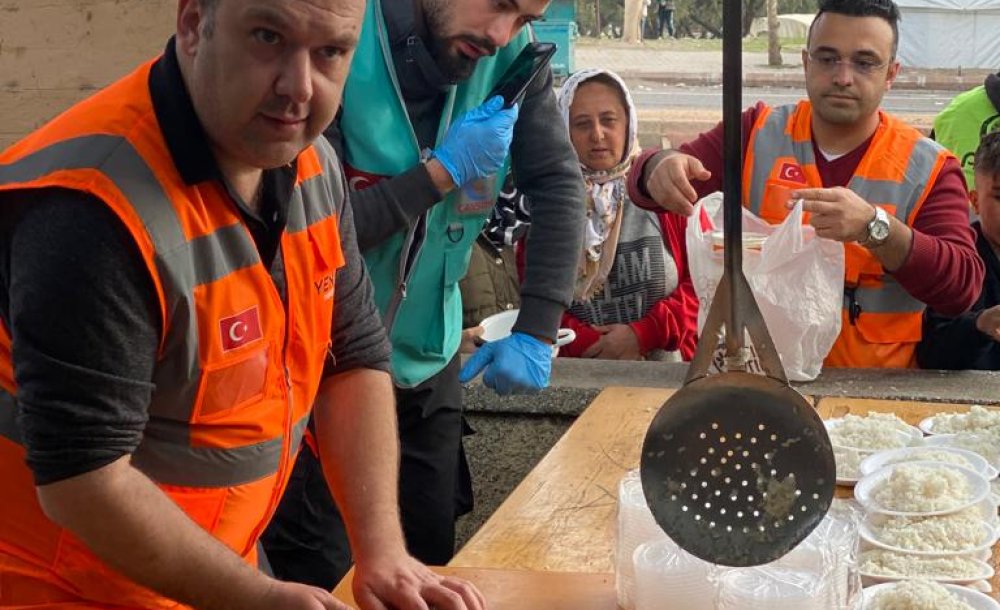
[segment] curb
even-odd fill
[[[991,71],[985,70],[980,73],[971,73],[959,75],[912,73],[908,74],[904,71],[893,84],[894,89],[911,90],[964,91],[979,86]],[[658,72],[624,69],[616,71],[623,79],[653,81],[671,85],[704,86],[722,86],[722,72]],[[743,87],[772,87],[805,88],[805,81],[801,73],[787,74],[760,72],[750,72],[743,75]]]

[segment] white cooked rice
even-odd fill
[[[866,450],[883,450],[903,447],[909,444],[907,438],[898,431],[906,432],[910,427],[893,413],[870,412],[867,417],[849,414],[842,418],[839,423],[831,427],[828,431],[832,444],[836,446]]]
[[[924,447],[908,452],[908,455],[898,457],[892,460],[885,461],[885,465],[916,461],[929,461],[943,463],[952,464],[968,468],[973,468],[972,464],[963,456],[958,454],[932,447]]]
[[[869,452],[862,452],[855,449],[834,446],[834,454],[837,476],[838,479],[857,479],[860,475],[859,470],[860,462],[869,455]]]
[[[891,589],[879,592],[874,595],[870,603],[866,605],[866,610],[975,610],[970,606],[950,593],[946,588],[935,582],[924,580],[906,580],[898,583]]]
[[[984,523],[977,508],[952,514],[927,517],[892,517],[873,529],[877,540],[888,545],[911,551],[945,551],[958,552],[971,550],[986,542],[984,532]]]
[[[978,577],[984,572],[981,563],[965,556],[943,557],[926,557],[896,553],[884,550],[871,550],[860,553],[859,571],[877,577],[908,578],[973,579]]]
[[[927,512],[948,510],[960,507],[969,501],[971,492],[967,478],[961,473],[946,467],[901,464],[896,466],[888,478],[874,493],[874,499],[885,509],[903,512]]]
[[[979,405],[972,405],[968,413],[957,413],[943,414],[935,416],[933,422],[933,433],[943,433],[977,432],[1000,428],[1000,409],[988,409]]]

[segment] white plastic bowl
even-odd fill
[[[998,532],[996,525],[985,521],[980,521],[982,530],[979,542],[976,546],[958,551],[942,550],[937,551],[913,550],[895,546],[881,541],[876,537],[879,526],[890,518],[888,515],[876,514],[868,514],[859,524],[859,534],[862,540],[872,546],[897,553],[925,557],[946,557],[970,555],[979,559],[988,560],[992,552],[992,546],[997,542]]]
[[[479,325],[484,329],[481,338],[487,342],[500,340],[510,335],[519,313],[519,309],[511,309],[490,316],[482,320]],[[552,348],[552,357],[557,357],[559,348],[572,342],[576,339],[576,333],[570,328],[560,328],[557,333],[557,338]]]
[[[930,577],[922,576],[918,577],[910,576],[904,577],[890,576],[866,572],[861,565],[859,556],[859,567],[858,572],[862,579],[863,586],[867,587],[874,584],[885,583],[891,583],[918,578],[936,582],[940,584],[969,585],[983,581],[987,581],[993,577],[995,573],[994,567],[985,561],[971,557],[968,558],[976,564],[979,570],[976,574],[963,577]]]
[[[1000,468],[1000,446],[992,444],[993,440],[986,435],[974,433],[965,433],[961,434],[938,434],[924,438],[924,445],[929,446],[942,446],[959,448],[974,452],[982,456],[991,465],[995,468]],[[963,447],[959,439],[967,435],[977,437],[985,444],[994,449],[990,455],[984,455],[976,451]]]
[[[862,478],[857,484],[854,491],[855,499],[868,511],[886,515],[914,517],[951,514],[977,504],[988,497],[990,492],[990,486],[986,479],[973,470],[953,465],[934,462],[910,462],[903,464],[895,464],[884,467]],[[883,506],[875,499],[875,492],[888,482],[889,478],[897,468],[910,465],[918,465],[956,471],[966,477],[969,487],[969,496],[962,502],[951,508],[932,511],[917,511],[911,512],[894,510]]]
[[[982,593],[973,590],[967,587],[949,584],[942,584],[955,597],[959,599],[971,607],[975,610],[1000,610],[1000,603]],[[868,587],[863,590],[863,610],[869,610],[872,601],[875,595],[881,592],[890,590],[898,585],[897,581],[879,584]]]
[[[924,445],[919,446],[880,451],[865,458],[859,466],[859,474],[863,477],[887,465],[909,461],[936,461],[936,460],[920,458],[922,453],[943,451],[962,457],[969,463],[969,467],[990,481],[998,476],[998,471],[982,456],[971,451],[949,446]]]
[[[893,425],[893,429],[899,433],[901,440],[905,438],[906,446],[917,446],[921,444],[925,435],[917,428],[904,423]],[[825,419],[824,424],[829,432],[833,430],[843,424],[844,418]],[[837,446],[869,452],[884,450],[893,448],[885,448],[881,449],[875,448],[866,448],[852,447],[845,445],[839,444],[831,438],[831,443]]]

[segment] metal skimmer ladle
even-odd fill
[[[723,3],[724,26],[723,79],[725,165],[724,186],[725,267],[683,387],[664,403],[647,432],[641,454],[641,479],[647,502],[658,524],[679,546],[705,561],[730,566],[751,566],[771,562],[794,548],[820,523],[830,506],[834,494],[836,474],[833,452],[824,424],[810,403],[788,385],[784,370],[742,269],[741,152],[741,3],[727,1]],[[726,372],[708,377],[708,369],[723,326],[726,330]],[[745,373],[749,355],[744,334],[749,333],[765,375]]]

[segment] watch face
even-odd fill
[[[889,227],[888,223],[876,221],[873,224],[870,230],[871,238],[876,241],[883,241],[889,236]]]

